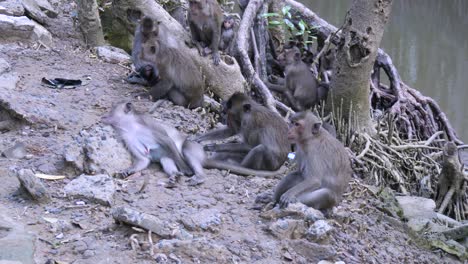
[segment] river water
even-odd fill
[[[394,0],[393,3],[391,19],[386,28],[381,46],[391,57],[400,74],[403,81],[410,86],[435,99],[446,114],[462,140],[468,142],[468,95],[468,1],[462,0],[443,1],[439,0]],[[338,27],[342,24],[345,15],[352,1],[340,0],[303,0],[302,2],[324,19]]]

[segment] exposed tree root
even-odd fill
[[[432,99],[423,95],[419,92],[403,83],[400,78],[397,70],[390,58],[383,50],[379,49],[371,84],[371,100],[373,107],[396,114],[397,124],[399,129],[398,133],[409,139],[416,137],[422,139],[426,139],[438,131],[445,131],[448,141],[454,141],[458,144],[462,143],[456,135],[455,131],[448,120],[446,116],[441,110],[437,103]],[[285,0],[285,4],[291,6],[296,15],[300,17],[315,29],[318,39],[324,41],[328,39],[335,45],[339,44],[341,40],[341,35],[337,28],[324,20],[302,4],[293,0]],[[380,69],[383,69],[390,81],[390,87],[387,87],[380,82]]]
[[[248,36],[250,35],[251,29],[253,25],[254,19],[261,7],[263,6],[264,2],[263,0],[250,0],[244,12],[239,28],[238,32],[238,36],[236,40],[237,54],[237,58],[246,79],[250,84],[252,84],[256,91],[263,101],[266,107],[276,112],[276,101],[272,94],[268,88],[260,77],[258,73],[252,64],[248,54],[249,47]]]

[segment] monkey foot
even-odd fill
[[[179,172],[177,173],[176,173],[170,176],[168,182],[166,186],[168,188],[175,188],[177,184],[178,180],[182,174]]]
[[[202,184],[205,180],[203,179],[205,178],[195,176],[191,177],[192,178],[186,180],[186,182],[187,182],[189,186],[194,186]]]

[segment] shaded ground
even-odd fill
[[[71,17],[61,13],[55,26],[49,28],[56,38],[53,50],[35,49],[24,45],[1,43],[0,56],[11,64],[12,70],[20,75],[18,88],[23,95],[18,99],[24,109],[45,120],[42,124],[23,124],[14,130],[1,134],[0,141],[0,150],[11,147],[15,141],[25,142],[30,157],[22,160],[0,159],[0,205],[1,211],[36,235],[35,261],[43,264],[49,259],[78,263],[155,263],[146,246],[133,250],[130,245],[131,234],[138,234],[135,238],[141,242],[147,238],[146,234],[122,225],[116,224],[110,214],[110,208],[92,203],[77,205],[77,200],[64,197],[63,186],[79,174],[65,165],[63,158],[64,146],[71,142],[80,131],[99,123],[100,116],[115,102],[125,99],[136,100],[138,109],[148,109],[152,104],[145,95],[143,87],[130,85],[123,81],[129,70],[114,64],[103,63],[83,47],[82,43],[77,40]],[[419,247],[401,222],[390,218],[378,208],[384,206],[364,188],[354,183],[343,204],[327,219],[334,228],[327,238],[312,244],[304,239],[276,238],[267,229],[270,222],[260,217],[260,212],[252,209],[256,196],[272,189],[279,179],[246,178],[214,170],[209,170],[207,180],[202,186],[190,187],[182,180],[177,188],[168,189],[161,185],[168,179],[155,164],[142,174],[136,174],[125,180],[115,180],[117,187],[115,206],[124,205],[152,214],[175,226],[184,226],[194,237],[187,246],[180,244],[173,249],[174,257],[169,256],[168,263],[176,263],[178,258],[184,263],[313,263],[320,259],[342,260],[348,263],[457,263],[457,260],[438,251],[435,252]],[[49,204],[36,204],[27,197],[17,192],[19,183],[16,178],[8,172],[10,168],[30,168],[47,173],[68,175],[66,180],[44,182],[54,197]],[[189,133],[208,130],[210,115],[173,106],[168,102],[155,115]],[[40,85],[41,77],[54,78],[58,77],[88,79],[88,84],[73,90],[53,90]],[[186,219],[213,219],[205,228],[192,228]],[[150,175],[148,185],[143,193],[137,193],[144,181],[144,174]],[[153,236],[155,255],[164,242]],[[322,254],[318,245],[332,245]]]

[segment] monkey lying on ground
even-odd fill
[[[342,143],[329,134],[322,126],[320,119],[310,112],[303,112],[293,115],[290,120],[291,124],[288,134],[288,137],[296,146],[297,171],[291,173],[284,177],[277,186],[273,198],[274,203],[278,203],[282,207],[286,207],[289,203],[300,202],[316,209],[327,209],[331,208],[340,202],[349,182],[352,172],[350,161],[347,152]]]
[[[170,126],[166,125],[136,111],[131,103],[127,102],[123,102],[113,106],[112,110],[102,118],[103,123],[112,126],[116,131],[133,157],[133,165],[121,173],[126,176],[142,170],[148,167],[151,161],[160,162],[165,173],[169,174],[170,180],[170,186],[174,185],[177,179],[181,174],[190,175],[195,174],[189,181],[189,185],[196,185],[204,182],[205,174],[203,168],[213,168],[225,170],[229,170],[234,173],[242,175],[254,175],[262,177],[273,177],[280,172],[263,171],[247,169],[224,162],[207,159],[203,148],[199,143],[188,141],[185,136],[176,129]]]
[[[234,93],[226,103],[224,111],[227,115],[226,127],[209,132],[196,138],[197,141],[213,140],[227,138],[238,134],[242,136],[242,142],[209,145],[205,146],[205,150],[215,152],[214,159],[219,160],[228,160],[247,168],[262,170],[277,170],[282,166],[286,159],[290,149],[290,145],[287,139],[287,124],[282,117],[265,107],[257,103],[246,95],[241,93]]]
[[[190,30],[192,36],[192,40],[196,46],[201,55],[206,56],[208,52],[203,48],[208,47],[211,51],[214,64],[218,65],[220,61],[220,55],[218,49],[221,36],[221,28],[223,20],[223,14],[221,8],[216,0],[189,0],[189,5],[188,18]]]
[[[141,76],[152,86],[150,92],[154,100],[158,100],[163,98],[167,98],[175,104],[191,108],[196,108],[203,105],[204,82],[200,71],[190,56],[173,47],[167,45],[166,41],[160,38],[165,36],[159,32],[159,22],[155,22],[151,19],[146,17],[141,20],[139,27],[140,32],[136,33],[141,35],[141,46],[139,50],[139,62],[141,66],[138,70]],[[138,50],[137,46],[134,50]]]
[[[328,92],[328,84],[318,82],[318,81],[314,76],[308,65],[302,61],[300,50],[296,47],[291,47],[293,48],[283,50],[285,51],[278,56],[278,62],[285,67],[285,77],[284,82],[279,82],[277,85],[267,81],[267,86],[272,90],[278,92],[283,93],[293,109],[297,111],[301,111],[312,108],[320,102],[326,99]]]

